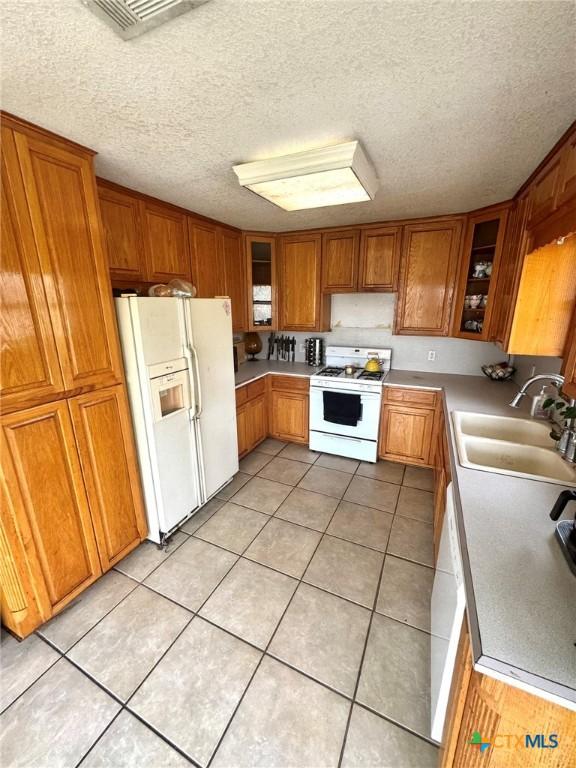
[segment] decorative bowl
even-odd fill
[[[501,363],[481,365],[481,368],[484,374],[490,379],[498,381],[506,381],[512,377],[516,369],[506,362]]]

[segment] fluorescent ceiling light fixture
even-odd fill
[[[346,143],[265,160],[232,166],[240,184],[285,210],[291,211],[367,201],[373,199],[378,187],[378,180],[371,164],[358,141]]]

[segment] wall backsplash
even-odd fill
[[[297,338],[296,361],[304,361],[303,342],[309,336],[323,337],[326,344],[349,346],[374,346],[392,349],[392,367],[396,369],[458,374],[483,375],[479,367],[484,363],[497,362],[506,357],[496,344],[440,337],[425,337],[393,335],[392,330],[396,295],[375,293],[365,294],[336,294],[332,298],[331,331],[327,333],[302,333],[286,334]],[[262,333],[263,351],[258,357],[265,358],[267,349],[267,333]],[[437,355],[434,361],[428,361],[428,351],[434,351]]]
[[[523,356],[515,355],[513,363],[516,368],[514,378],[518,384],[522,384],[529,377],[536,374],[555,374],[560,373],[562,362],[562,358],[553,357],[531,356]],[[537,388],[534,384],[534,390],[531,394],[537,393]]]

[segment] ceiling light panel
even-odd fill
[[[291,211],[361,202],[373,199],[378,187],[376,173],[358,141],[333,146],[240,165],[233,166],[240,184],[285,210]]]

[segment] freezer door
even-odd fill
[[[155,475],[154,481],[160,532],[167,533],[202,504],[199,475],[196,460],[196,435],[190,420],[188,411],[184,408],[162,418],[153,424],[155,460],[152,464]]]
[[[238,471],[235,390],[232,338],[231,307],[229,299],[184,299],[188,342],[193,362],[200,448],[199,453],[200,472],[203,476],[205,499],[209,498]]]
[[[145,366],[151,366],[171,360],[175,360],[182,357],[186,339],[180,303],[180,299],[174,298],[144,297],[130,297],[130,308],[134,332],[134,340],[140,362]]]

